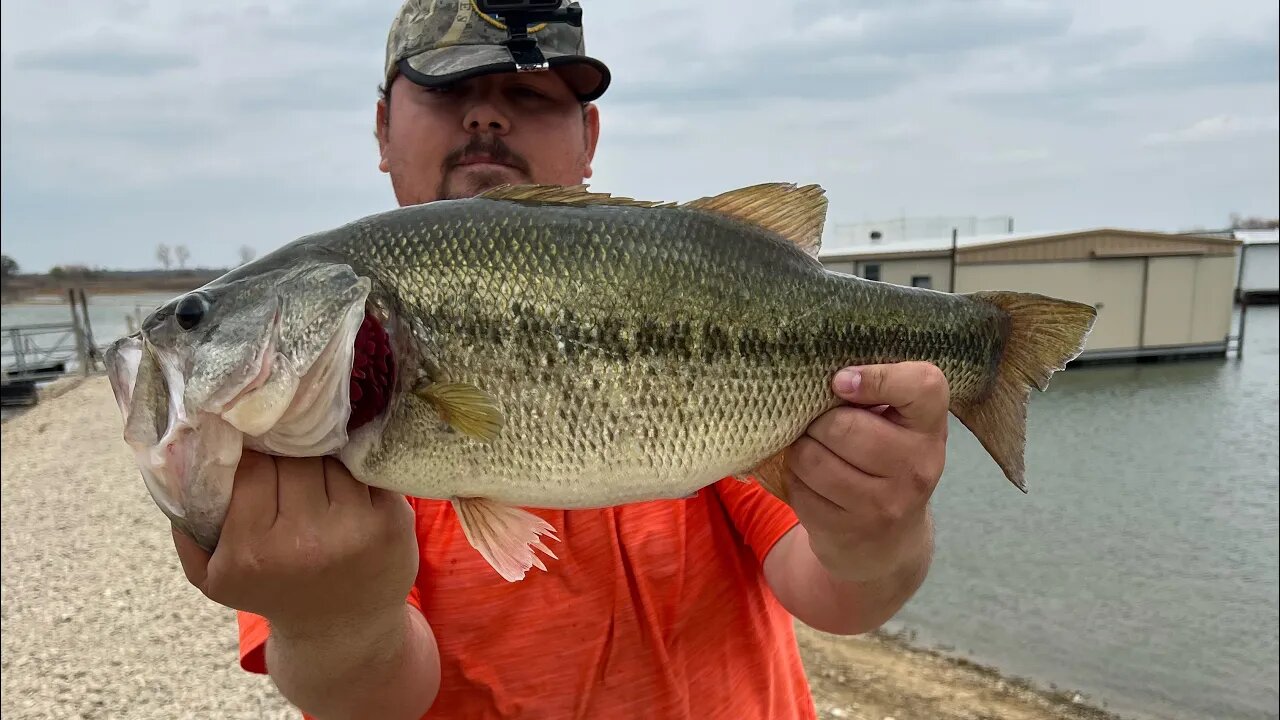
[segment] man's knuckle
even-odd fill
[[[220,573],[210,573],[205,579],[202,585],[192,580],[192,585],[199,589],[201,593],[211,600],[217,602],[221,602],[226,596],[226,592],[223,579]]]
[[[918,365],[918,384],[921,390],[929,394],[939,394],[948,392],[949,388],[946,376],[938,366],[926,362]]]
[[[886,392],[889,373],[882,367],[874,367],[864,373],[863,381],[875,397],[884,397]]]
[[[922,464],[913,466],[909,471],[907,475],[907,484],[911,491],[910,495],[914,497],[930,493],[936,481],[936,477],[931,466]]]
[[[274,560],[267,552],[253,544],[243,544],[234,551],[234,560],[233,565],[238,572],[253,575],[270,574],[276,564]]]
[[[888,532],[899,522],[904,514],[896,495],[889,493],[879,493],[874,496],[873,505],[875,511],[873,515],[875,530],[879,533]]]
[[[323,565],[326,561],[326,556],[330,551],[329,545],[315,528],[309,526],[300,530],[295,537],[295,552],[300,562],[312,567]]]

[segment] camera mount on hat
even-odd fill
[[[503,42],[520,72],[547,70],[548,64],[538,45],[537,39],[529,34],[529,26],[538,23],[564,22],[577,27],[582,26],[582,10],[578,2],[570,2],[561,8],[562,0],[474,0],[479,10],[487,15],[500,18],[508,33],[508,39]]]

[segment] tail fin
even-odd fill
[[[997,307],[1008,315],[1009,330],[993,384],[986,394],[963,404],[953,404],[952,411],[983,445],[1013,484],[1025,493],[1024,462],[1026,415],[1031,386],[1043,391],[1047,388],[1050,377],[1082,352],[1097,315],[1094,306],[1029,293],[981,291],[967,294],[968,298]]]

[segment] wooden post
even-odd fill
[[[957,228],[952,227],[952,231],[950,257],[950,274],[948,292],[953,293],[957,292],[955,285],[956,283],[956,271],[958,236]]]
[[[1243,287],[1243,277],[1245,269],[1246,255],[1246,250],[1248,246],[1242,243],[1239,247],[1239,260],[1235,293],[1236,299],[1239,304],[1239,316],[1237,334],[1236,360],[1242,359],[1248,300],[1247,294]]]
[[[1242,294],[1241,298],[1239,316],[1239,322],[1237,336],[1236,359],[1241,359],[1243,355],[1243,351],[1248,303],[1248,297]]]
[[[24,349],[25,340],[19,327],[11,327],[9,333],[12,347],[15,354],[15,371],[19,374],[25,374],[26,370],[26,363]]]
[[[77,358],[80,365],[80,375],[87,376],[89,372],[86,346],[84,334],[76,304],[75,292],[73,288],[69,288],[67,292],[71,311],[73,329],[73,333],[76,345]]]
[[[87,303],[86,295],[83,288],[78,288],[79,300],[82,313],[85,335],[88,359],[92,362],[92,366],[96,371],[97,365],[98,351],[95,338],[94,339]]]

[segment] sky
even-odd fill
[[[826,243],[838,242],[841,225],[906,216],[1011,216],[1021,232],[1105,226],[1174,231],[1225,226],[1231,214],[1280,215],[1276,2],[1272,0],[1009,0],[912,1],[801,0],[753,5],[716,0],[582,0],[588,51],[610,65],[614,84],[601,100],[602,132],[592,189],[646,199],[683,201],[766,180],[822,184],[830,197]],[[187,245],[192,267],[236,265],[242,245],[263,254],[298,237],[395,206],[388,178],[378,171],[373,119],[387,29],[399,3],[395,0],[287,0],[275,2],[166,0],[0,0],[0,136],[3,251],[28,272],[68,263],[119,269],[155,267],[158,244]]]

